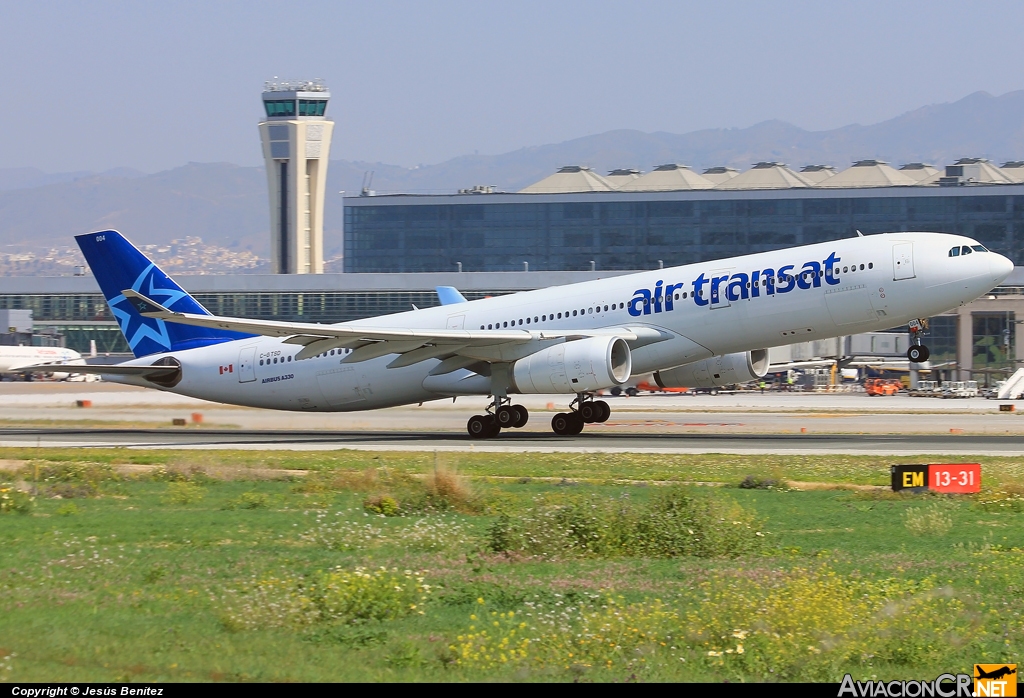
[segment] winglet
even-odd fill
[[[449,286],[437,286],[435,290],[436,290],[441,306],[467,302],[467,300],[456,288]]]

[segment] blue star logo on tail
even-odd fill
[[[161,320],[142,317],[131,303],[122,293],[107,301],[132,351],[137,355],[170,351],[172,344],[165,322]],[[181,299],[189,296],[183,291],[176,288],[166,288],[158,285],[161,279],[167,277],[151,262],[139,275],[130,288],[170,309]],[[155,344],[157,348],[145,347],[141,354],[138,347],[147,340]]]

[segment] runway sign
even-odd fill
[[[930,464],[896,465],[891,466],[891,485],[893,491],[910,490],[949,493],[976,493],[980,491],[981,477],[981,464],[972,464]]]

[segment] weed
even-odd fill
[[[339,568],[314,574],[310,580],[290,573],[281,576],[271,575],[249,581],[229,591],[221,600],[224,609],[221,615],[222,624],[231,631],[279,627],[294,627],[319,622],[341,623],[391,620],[414,613],[422,613],[422,607],[431,591],[431,586],[425,583],[423,577],[408,570],[401,572],[383,567],[373,571],[358,567],[353,570]]]
[[[31,512],[35,503],[35,497],[17,488],[11,484],[0,484],[0,514],[7,513],[12,513],[27,514]]]
[[[449,515],[439,514],[414,519],[410,524],[404,522],[399,525],[384,527],[366,520],[366,513],[360,517],[354,510],[336,511],[333,516],[325,511],[316,511],[314,527],[302,535],[305,540],[338,551],[363,549],[386,545],[395,545],[411,550],[454,550],[463,548],[469,544],[471,539],[463,524]],[[357,516],[356,521],[348,517]]]
[[[416,667],[423,666],[426,662],[420,650],[419,646],[409,640],[400,640],[394,644],[386,654],[384,659],[386,664],[393,667]]]
[[[168,482],[165,496],[165,500],[172,505],[188,505],[202,500],[205,495],[205,490],[194,483],[187,481],[172,481]]]
[[[1019,513],[1024,512],[1024,485],[1010,483],[1001,485],[984,491],[976,498],[975,502],[978,507],[987,512],[1004,512]]]
[[[59,482],[46,488],[46,495],[51,498],[70,499],[96,497],[99,493],[97,485],[93,482]]]
[[[339,623],[315,628],[307,633],[303,639],[309,642],[317,644],[331,644],[346,647],[367,647],[385,644],[390,636],[387,628],[380,624],[349,624]]]
[[[910,508],[903,513],[904,526],[912,533],[919,536],[941,536],[949,533],[953,526],[951,511],[955,510],[956,505],[942,501],[935,501],[927,505]]]
[[[643,503],[589,496],[565,499],[565,503],[552,506],[538,501],[536,505],[513,516],[503,513],[489,526],[488,537],[490,548],[496,552],[519,552],[543,557],[576,556],[614,557],[671,557],[686,556],[709,557],[732,557],[761,550],[764,539],[761,525],[752,514],[733,501],[721,495],[692,494],[682,488],[673,488],[659,493]]]
[[[311,472],[292,489],[296,492],[306,494],[321,494],[346,491],[367,491],[377,488],[379,484],[376,470],[371,468],[360,472],[329,470],[319,470]]]
[[[753,475],[748,475],[739,483],[738,487],[742,489],[772,489],[776,488],[780,485],[777,480],[769,478],[759,478]]]
[[[162,564],[154,564],[144,573],[143,578],[147,584],[153,584],[164,578],[167,574],[167,570]]]
[[[363,507],[369,512],[385,516],[398,516],[400,513],[398,502],[392,497],[388,495],[372,495],[363,500]]]
[[[70,502],[62,505],[54,512],[59,516],[72,516],[80,513],[79,507],[74,502]]]
[[[228,510],[239,509],[260,509],[269,507],[270,503],[270,496],[265,493],[251,491],[242,493],[238,498],[230,500],[223,507]]]

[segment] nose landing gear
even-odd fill
[[[927,319],[914,319],[909,324],[909,328],[912,338],[912,344],[909,348],[906,355],[909,361],[913,363],[921,363],[927,361],[930,356],[930,352],[927,346],[922,344],[921,335],[927,328]]]
[[[576,435],[582,432],[585,424],[590,423],[603,423],[610,417],[611,409],[607,403],[599,400],[595,402],[592,395],[579,394],[570,405],[570,412],[556,414],[552,419],[551,424],[553,432],[558,435]]]
[[[503,428],[521,428],[527,424],[529,417],[528,409],[520,405],[512,405],[509,398],[495,396],[494,401],[487,407],[487,414],[472,416],[467,423],[467,430],[471,438],[492,438],[497,436]]]

